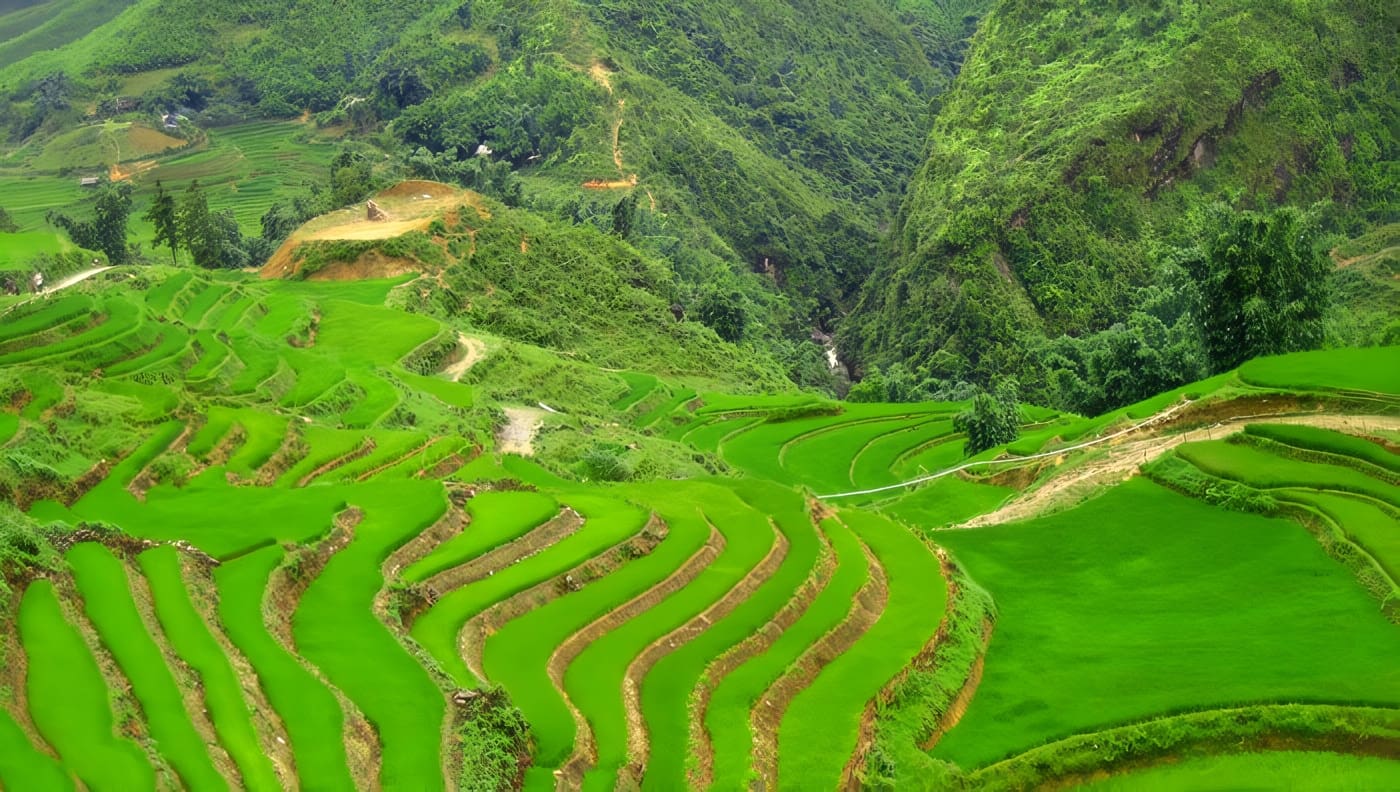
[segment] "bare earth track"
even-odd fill
[[[1025,519],[1077,503],[1106,484],[1126,479],[1136,474],[1140,466],[1157,458],[1181,444],[1219,438],[1240,430],[1250,423],[1298,424],[1363,434],[1374,429],[1400,431],[1400,419],[1393,416],[1364,416],[1319,414],[1309,415],[1243,417],[1171,435],[1158,436],[1106,446],[1102,456],[1084,463],[1062,476],[1054,476],[1039,487],[1014,498],[995,511],[974,518],[954,528],[977,528]]]

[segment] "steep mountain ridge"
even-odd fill
[[[888,259],[881,263],[842,337],[848,354],[870,364],[909,361],[939,378],[1025,372],[1024,338],[1090,333],[1122,320],[1132,306],[1135,288],[1151,283],[1165,247],[1193,244],[1197,208],[1220,199],[1242,209],[1329,201],[1326,230],[1349,235],[1394,219],[1394,160],[1396,11],[1379,3],[1116,3],[1065,4],[1006,0],[990,12],[929,136],[928,155],[911,182]]]

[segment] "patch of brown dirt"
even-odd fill
[[[458,339],[459,345],[446,367],[441,372],[454,382],[460,381],[461,377],[477,363],[485,358],[487,351],[486,344],[482,340],[468,336],[464,333],[458,332]]]
[[[590,724],[573,703],[564,685],[564,675],[569,665],[589,645],[632,619],[653,608],[671,595],[693,582],[723,551],[727,543],[723,535],[712,524],[707,542],[666,578],[636,597],[573,634],[556,648],[549,661],[548,668],[550,679],[564,700],[576,723],[577,735],[572,755],[555,775],[568,788],[581,788],[584,774],[597,763],[596,748]]]
[[[1365,263],[1392,255],[1400,254],[1400,246],[1393,246],[1374,252],[1366,253],[1351,257],[1341,257],[1338,247],[1330,251],[1330,255],[1337,268],[1346,268],[1359,263]]]
[[[1093,449],[1101,454],[1073,467],[1065,474],[1051,476],[1035,489],[1018,495],[995,511],[978,516],[953,529],[969,529],[1021,520],[1071,507],[1102,490],[1105,485],[1130,478],[1138,473],[1140,467],[1184,443],[1221,438],[1238,431],[1252,423],[1298,424],[1361,434],[1376,428],[1400,432],[1400,419],[1394,416],[1321,414],[1283,415],[1265,413],[1240,417],[1164,436],[1153,436],[1140,440],[1106,444]],[[1297,406],[1288,400],[1278,400],[1282,407]],[[1215,415],[1215,410],[1204,414]]]
[[[649,758],[650,748],[644,717],[641,710],[640,693],[641,684],[653,667],[665,656],[701,635],[717,621],[726,617],[774,575],[786,558],[790,545],[787,538],[769,521],[776,538],[768,553],[732,588],[700,614],[648,646],[629,665],[623,682],[623,698],[627,720],[629,764],[620,771],[639,786]]]
[[[596,179],[583,182],[581,185],[584,189],[597,190],[626,189],[634,187],[639,183],[639,177],[635,174],[631,174],[625,178],[612,180],[602,180]]]
[[[152,159],[137,162],[127,163],[123,166],[116,164],[110,165],[108,175],[110,181],[115,182],[124,181],[151,171],[158,167],[158,163]]]
[[[312,219],[293,232],[260,270],[263,279],[282,278],[294,275],[301,267],[295,252],[302,243],[314,240],[386,240],[417,230],[426,230],[434,219],[444,217],[462,205],[472,206],[483,220],[489,220],[492,215],[479,194],[450,185],[422,180],[411,180],[400,183],[373,196],[372,201],[394,220],[368,220],[364,204],[356,204]],[[354,261],[330,264],[308,277],[313,280],[339,280],[390,277],[422,269],[417,262],[387,257],[377,251],[369,251]]]
[[[883,566],[867,546],[864,550],[870,577],[858,592],[850,610],[842,622],[807,649],[784,675],[759,697],[750,714],[754,736],[754,767],[767,789],[779,789],[777,737],[782,718],[795,695],[810,685],[824,666],[845,652],[874,625],[887,605],[889,594],[887,578]]]
[[[500,429],[497,435],[497,452],[504,454],[511,453],[527,456],[533,456],[533,442],[546,414],[542,409],[528,407],[505,407],[504,412],[507,419],[506,425]]]

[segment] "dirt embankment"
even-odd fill
[[[1393,416],[1324,414],[1282,415],[1264,414],[1229,418],[1213,424],[1168,435],[1158,435],[1106,444],[1095,449],[1099,455],[1069,469],[1064,474],[1054,474],[1035,489],[1016,496],[997,510],[974,518],[953,528],[976,528],[1021,520],[1071,507],[1101,490],[1105,485],[1124,480],[1137,474],[1141,466],[1156,459],[1181,444],[1221,438],[1234,433],[1253,423],[1275,423],[1304,425],[1362,434],[1378,429],[1400,432],[1400,418]],[[1056,464],[1063,462],[1063,458],[1056,458]]]
[[[410,179],[381,192],[371,199],[377,209],[373,220],[365,204],[356,204],[312,219],[292,233],[260,270],[263,279],[292,277],[302,267],[296,250],[304,243],[314,241],[371,241],[391,239],[412,231],[426,231],[434,220],[455,218],[457,207],[465,205],[473,208],[482,219],[489,220],[492,215],[479,194],[443,183]],[[423,265],[418,261],[391,257],[371,248],[352,261],[334,262],[308,276],[313,280],[346,280],[389,277],[423,270]]]
[[[593,642],[654,607],[671,595],[693,582],[723,551],[727,544],[724,535],[711,525],[707,542],[670,575],[656,585],[573,634],[555,649],[548,664],[549,677],[571,711],[577,727],[577,736],[572,755],[556,774],[566,788],[581,788],[584,774],[597,763],[596,746],[590,724],[573,703],[564,685],[564,675],[572,661]]]
[[[630,663],[624,678],[623,695],[627,721],[629,763],[622,771],[639,786],[650,755],[650,745],[640,701],[640,688],[645,677],[662,658],[700,636],[716,622],[724,618],[749,598],[776,573],[788,554],[790,542],[770,521],[770,527],[774,532],[774,542],[769,551],[738,583],[704,611],[676,629],[652,642]]]
[[[889,593],[887,577],[883,567],[867,546],[864,550],[870,577],[857,593],[850,611],[841,622],[805,651],[790,670],[760,696],[751,713],[751,720],[755,737],[755,767],[766,788],[778,789],[778,734],[781,721],[794,697],[813,682],[823,667],[845,652],[876,623],[888,603]]]

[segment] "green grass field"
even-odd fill
[[[871,785],[948,770],[937,759],[970,771],[1069,737],[1195,710],[1288,702],[1400,706],[1400,636],[1375,601],[1400,566],[1395,456],[1380,442],[1299,425],[1250,426],[1249,437],[1181,445],[1167,462],[1259,488],[1294,514],[1317,513],[1312,534],[1294,522],[1233,513],[1135,478],[1056,516],[977,530],[937,530],[995,509],[1018,490],[955,474],[910,487],[899,483],[966,462],[954,404],[841,404],[809,393],[719,394],[701,378],[535,347],[499,337],[459,384],[435,373],[458,333],[480,333],[469,313],[420,314],[411,281],[267,282],[245,272],[197,272],[163,265],[86,283],[0,320],[0,484],[35,517],[93,531],[26,577],[9,565],[44,541],[0,520],[0,605],[16,587],[14,637],[26,672],[0,693],[0,781],[7,789],[316,788],[555,788],[557,769],[587,789],[686,789],[708,771],[711,788],[842,788],[857,763]],[[1330,391],[1325,402],[1375,416],[1394,400],[1318,357],[1288,356],[1285,366],[1266,360],[1095,418],[1027,407],[1023,437],[976,459],[1039,453],[1115,431],[1191,397],[1272,399],[1270,365],[1290,388]],[[929,644],[945,615],[979,619],[997,614],[981,678],[964,718],[926,755],[918,748],[951,699],[926,679],[973,665],[981,624],[954,623],[941,633],[957,663]],[[149,172],[254,167],[226,159],[234,142],[270,161],[301,127],[272,123],[221,131]],[[555,408],[534,437],[533,457],[500,453],[507,407],[539,403]],[[1222,778],[1266,779],[1312,760],[1278,755],[1282,765],[1218,762]],[[953,552],[975,597],[950,603],[936,544]],[[1192,759],[1122,777],[1170,787]],[[1372,349],[1349,364],[1376,373],[1389,351]],[[888,485],[882,492],[827,502],[817,495]]]
[[[1400,785],[1400,760],[1316,752],[1278,751],[1191,758],[1097,781],[1079,788],[1096,792],[1194,790],[1201,792],[1222,792],[1247,789],[1306,789],[1318,792],[1364,792],[1368,790],[1393,789]]]
[[[984,676],[965,717],[934,749],[933,755],[971,769],[1055,739],[1164,713],[1247,702],[1292,701],[1366,702],[1393,707],[1400,702],[1400,672],[1392,661],[1400,650],[1400,636],[1343,568],[1327,558],[1310,535],[1292,522],[1221,511],[1136,478],[1071,511],[1024,523],[938,534],[974,579],[995,595],[1000,616],[988,651]]]

